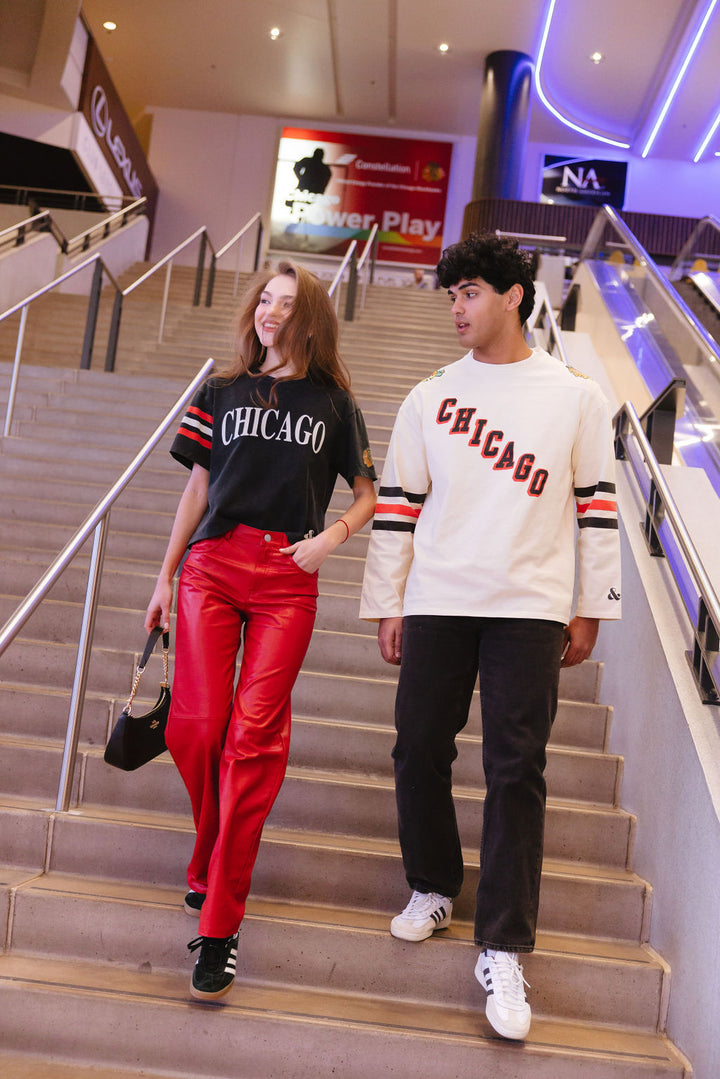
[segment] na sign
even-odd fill
[[[618,209],[623,208],[627,171],[627,162],[545,155],[540,202],[544,203],[594,205],[609,204]]]

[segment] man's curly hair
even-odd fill
[[[523,291],[523,297],[518,309],[521,326],[528,319],[534,307],[535,293],[530,254],[519,249],[517,241],[487,233],[473,233],[464,240],[445,249],[437,268],[437,276],[441,287],[446,289],[458,284],[462,280],[482,279],[501,295],[506,292],[515,284],[519,284]]]

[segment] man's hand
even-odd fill
[[[599,619],[576,616],[571,620],[564,633],[562,667],[570,667],[578,664],[589,658],[595,645],[599,627]]]
[[[402,616],[380,618],[378,630],[378,643],[382,657],[388,663],[394,665],[400,665],[401,659],[402,626]]]

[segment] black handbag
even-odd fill
[[[162,631],[160,627],[155,627],[150,634],[137,669],[129,699],[113,728],[104,753],[105,762],[124,771],[133,771],[166,750],[165,731],[170,706],[171,696],[168,680],[169,642],[169,633]],[[157,701],[150,711],[142,715],[132,715],[132,705],[142,674],[161,634],[164,670],[164,675]]]

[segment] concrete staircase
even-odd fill
[[[466,880],[451,928],[420,946],[393,939],[388,920],[408,899],[396,837],[391,760],[395,671],[380,661],[373,627],[356,618],[367,532],[350,540],[323,565],[317,629],[293,696],[294,722],[289,772],[264,834],[240,942],[239,977],[224,1005],[191,1004],[187,990],[192,961],[184,947],[198,926],[183,913],[184,871],[194,838],[187,799],[171,761],[165,756],[126,776],[101,760],[107,734],[126,697],[144,637],[142,623],[185,474],[168,456],[168,436],[114,509],[70,813],[54,812],[87,559],[81,554],[0,661],[0,919],[4,949],[0,959],[0,1072],[15,1079],[136,1076],[301,1079],[320,1076],[464,1077],[477,1074],[506,1079],[674,1079],[692,1074],[686,1061],[663,1035],[671,972],[647,944],[652,891],[631,869],[635,820],[620,807],[622,761],[606,751],[611,710],[600,701],[601,667],[592,661],[564,673],[548,765],[549,803],[538,948],[524,963],[535,1020],[526,1044],[496,1039],[484,1017],[485,995],[473,978],[472,914],[483,799],[479,706],[462,736],[455,774],[458,814],[466,852]],[[167,340],[157,347],[139,325],[123,330],[116,376],[54,366],[78,345],[72,330],[23,372],[13,435],[0,444],[0,617],[5,620],[136,450],[209,353],[221,361],[232,353],[232,276],[220,274],[214,311],[192,308],[172,294]],[[380,470],[397,403],[417,380],[459,354],[442,295],[377,288],[370,290],[365,313],[342,330],[343,347]],[[148,703],[153,699],[161,663],[154,656],[141,687]],[[350,492],[338,486],[329,515],[345,510]],[[7,393],[8,363],[0,365],[0,402]],[[186,276],[176,270],[173,289],[187,287]]]

